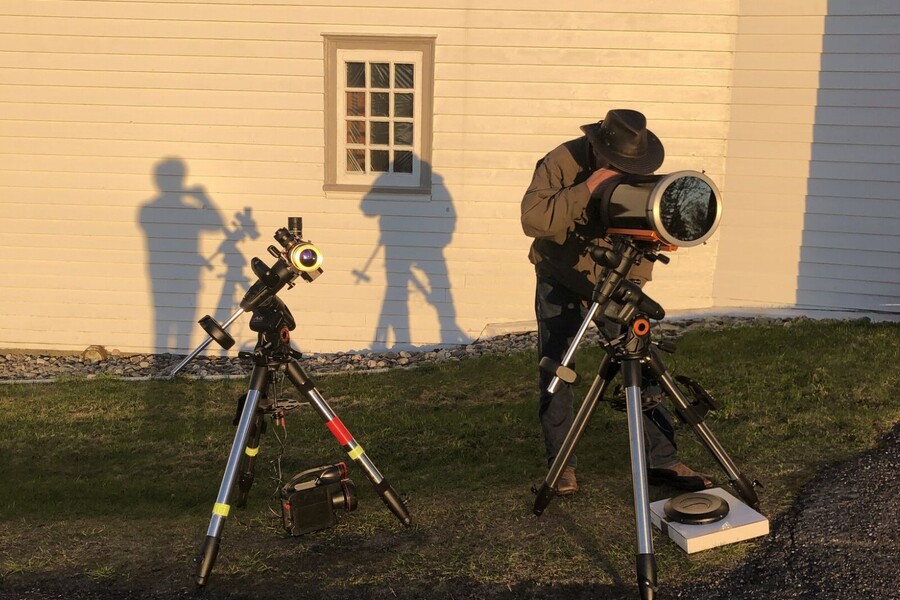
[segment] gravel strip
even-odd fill
[[[91,346],[81,353],[60,355],[16,353],[12,351],[0,355],[0,382],[48,382],[60,378],[90,378],[102,376],[140,380],[166,378],[185,355],[161,354],[141,354],[125,355],[96,346]],[[408,350],[381,352],[342,352],[327,354],[309,354],[300,359],[301,365],[312,374],[377,371],[396,368],[409,368],[424,364],[458,360],[465,358],[533,350],[536,346],[536,332],[502,335],[477,341],[465,345],[419,350]],[[672,340],[693,329],[721,329],[751,325],[788,326],[807,317],[758,317],[709,316],[700,318],[659,322],[654,327],[654,335],[660,339]],[[218,356],[214,354],[200,354],[182,369],[178,376],[201,379],[238,378],[249,376],[252,364],[235,356]],[[597,342],[596,330],[591,328],[584,343]]]

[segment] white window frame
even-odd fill
[[[434,37],[325,35],[325,179],[323,188],[327,191],[383,191],[393,193],[422,195],[431,193],[431,155],[433,104]],[[361,62],[369,64],[382,62],[414,64],[413,137],[413,160],[412,173],[371,172],[367,154],[367,172],[347,171],[346,66],[347,62]],[[366,112],[367,134],[371,125],[369,96],[367,92]],[[369,147],[368,135],[365,147]]]

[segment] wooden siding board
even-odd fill
[[[900,250],[900,235],[874,235],[865,233],[847,232],[825,232],[807,229],[804,233],[804,246],[810,248],[857,250],[892,253],[896,255]]]
[[[221,198],[222,193],[230,194],[234,197],[245,199],[236,209],[252,203],[263,197],[282,197],[282,206],[284,211],[298,203],[294,202],[285,204],[289,198],[294,199],[303,198],[304,185],[317,185],[309,182],[318,182],[317,188],[321,194],[322,168],[298,166],[296,178],[276,180],[271,179],[227,178],[211,175],[199,177],[216,198]],[[74,189],[89,191],[99,188],[128,192],[141,191],[146,193],[148,198],[155,192],[144,183],[149,179],[152,165],[148,164],[146,169],[140,173],[109,174],[100,170],[90,173],[54,173],[52,180],[40,180],[42,187],[48,190],[61,189]],[[0,177],[8,187],[28,187],[41,179],[35,174],[44,172],[34,171],[5,171],[0,168]],[[304,171],[308,171],[308,178],[305,183],[302,178]]]
[[[898,304],[895,297],[880,297],[866,294],[854,293],[841,293],[818,291],[802,299],[797,305],[804,308],[823,309],[834,309],[834,307],[842,307],[838,310],[851,310],[880,313],[893,314],[897,312]]]
[[[276,93],[293,93],[322,94],[323,83],[320,77],[304,77],[291,74],[269,75],[230,73],[212,74],[206,73],[199,77],[195,74],[181,72],[165,73],[146,71],[117,71],[113,78],[108,70],[98,69],[43,69],[3,65],[4,60],[0,65],[4,67],[4,85],[79,87],[110,89],[119,88],[165,90],[203,90],[207,92],[220,91],[270,90]]]
[[[884,200],[896,200],[898,196],[896,182],[869,181],[862,185],[855,181],[839,180],[816,179],[809,179],[808,188],[809,195],[816,196],[831,196],[849,198]]]
[[[873,216],[853,216],[841,215],[837,218],[830,214],[816,214],[808,211],[805,220],[804,226],[806,231],[813,232],[841,234],[857,234],[894,237],[894,250],[900,252],[900,210],[891,218],[881,218]]]
[[[66,30],[60,31],[51,30],[4,34],[0,40],[0,50],[22,51],[26,47],[28,52],[47,52],[57,55],[72,53],[90,56],[109,55],[162,56],[175,56],[164,51],[176,41],[179,56],[194,56],[198,57],[229,56],[248,58],[277,58],[321,60],[321,44],[314,40],[294,41],[287,45],[284,40],[268,38],[235,40],[218,38],[188,37],[171,39],[166,36],[154,35],[149,30],[144,36],[128,36],[119,31],[112,35],[108,30],[98,34],[88,34]],[[160,43],[160,39],[170,39],[164,47]]]
[[[900,181],[900,175],[895,164],[885,163],[834,161],[836,162],[821,161],[798,158],[794,159],[783,158],[777,162],[773,162],[771,158],[763,158],[758,156],[753,158],[745,158],[736,156],[729,161],[729,172],[738,175],[761,173],[775,177],[789,177],[793,176],[807,178],[810,167],[828,175],[821,178],[825,180],[844,180],[890,182]]]
[[[896,273],[896,254],[892,252],[869,251],[858,249],[820,247],[801,251],[801,256],[804,263],[814,265],[817,270],[819,264],[832,268],[836,265],[853,268],[867,268],[890,269]]]
[[[806,205],[807,211],[812,214],[824,214],[846,216],[863,214],[869,217],[894,219],[897,227],[894,231],[900,230],[900,222],[896,221],[900,218],[900,200],[879,200],[830,196],[820,196],[808,195]]]
[[[128,175],[148,172],[148,165],[152,166],[154,159],[149,157],[113,156],[74,156],[55,154],[12,154],[0,155],[0,163],[5,162],[4,169],[21,173],[30,172],[42,172],[55,173],[61,177],[71,174],[79,177],[95,173]],[[298,167],[295,163],[258,160],[192,159],[190,163],[193,176],[209,181],[209,185],[213,185],[214,181],[263,179],[269,181],[287,178],[291,175],[301,175],[305,169],[311,174],[318,172],[319,165],[312,163],[305,163],[303,167]]]
[[[297,91],[293,92],[268,89],[264,90],[244,90],[240,91],[195,89],[164,89],[148,87],[83,87],[54,84],[47,85],[16,85],[0,84],[0,101],[15,103],[77,104],[127,107],[154,108],[158,107],[183,109],[200,107],[204,110],[220,108],[228,109],[290,111],[298,110],[319,111],[323,108],[321,94]],[[65,97],[60,97],[61,92],[65,93]]]
[[[868,90],[893,90],[900,89],[900,78],[892,77],[886,77],[881,73],[871,73],[851,71],[847,72],[822,72],[820,75],[821,89],[825,90],[829,89]]]
[[[118,123],[95,121],[91,122],[81,121],[1,119],[0,136],[4,140],[20,140],[29,141],[62,139],[103,143],[114,142],[128,143],[132,141],[151,144],[159,142],[170,144],[161,155],[173,153],[192,155],[191,149],[196,148],[214,152],[231,145],[246,146],[252,151],[261,151],[290,147],[309,147],[321,150],[321,144],[315,142],[319,131],[309,127],[253,127],[237,124],[214,126],[187,123],[173,124],[150,124],[130,123],[124,130]]]
[[[600,118],[596,109],[583,115],[548,117],[538,120],[524,120],[520,117],[512,117],[501,115],[488,116],[480,115],[469,116],[463,115],[435,115],[435,133],[467,131],[471,134],[489,133],[514,136],[544,135],[552,131],[559,143],[579,136],[579,127],[584,124],[594,122]],[[667,138],[673,135],[696,139],[709,139],[726,140],[728,125],[719,121],[701,119],[687,107],[682,114],[678,114],[678,105],[666,104],[642,106],[647,113],[655,109],[660,115],[653,120],[653,131],[666,132]],[[535,156],[535,161],[553,148],[552,144],[541,156]]]
[[[763,16],[769,17],[778,16],[794,16],[823,15],[828,9],[829,0],[794,0],[788,4],[780,0],[753,0],[749,2],[742,2],[740,8],[741,15],[745,18]]]
[[[69,33],[105,35],[114,30],[118,35],[142,37],[163,32],[170,36],[187,38],[198,37],[293,40],[309,38],[302,35],[287,35],[303,27],[360,22],[357,3],[321,5],[257,5],[201,5],[193,3],[142,3],[139,14],[125,2],[82,2],[76,3],[48,1],[39,3],[30,3],[21,17],[11,11],[3,18],[13,23],[18,31],[45,31],[60,28]],[[733,5],[703,13],[685,14],[679,10],[641,11],[637,6],[628,11],[601,9],[550,10],[544,5],[537,9],[515,10],[480,7],[455,8],[451,7],[400,6],[388,7],[381,5],[366,7],[367,22],[404,27],[440,23],[440,27],[475,31],[503,26],[506,30],[534,30],[539,23],[541,30],[653,31],[652,21],[664,22],[666,31],[703,33],[711,31],[728,31],[734,27]]]
[[[737,37],[735,47],[735,52],[771,52],[773,48],[781,48],[790,47],[794,52],[809,53],[819,53],[821,49],[821,37],[819,33],[806,34],[794,33],[766,34],[755,34],[745,33]]]
[[[470,32],[463,41],[464,45],[458,45],[453,38],[441,38],[444,42],[437,56],[444,62],[452,64],[480,64],[539,65],[548,63],[547,56],[560,52],[560,59],[553,58],[552,64],[558,65],[591,66],[597,64],[598,59],[609,59],[604,63],[611,68],[628,66],[611,59],[638,60],[641,55],[653,57],[682,58],[687,65],[693,62],[720,59],[728,53],[728,49],[720,44],[731,36],[702,36],[698,39],[698,34],[685,34],[693,41],[681,43],[670,37],[658,44],[653,41],[654,34],[645,29],[631,32],[616,30],[606,31],[587,27],[579,30],[565,31],[544,29],[524,32],[512,38],[498,37],[498,31],[489,29]],[[601,37],[605,42],[597,44]],[[611,43],[606,42],[607,36]]]
[[[698,71],[710,71],[709,76],[719,83],[727,81],[731,59],[729,55],[713,56],[703,53],[686,61],[688,54],[672,53],[658,53],[652,57],[641,51],[623,52],[614,56],[608,53],[598,55],[596,61],[581,65],[543,63],[514,65],[443,63],[436,64],[436,77],[441,80],[480,81],[530,82],[535,80],[554,81],[592,81],[605,84],[617,82],[615,80],[608,82],[603,79],[605,72],[612,70],[605,65],[615,63],[618,68],[633,71],[629,73],[620,70],[621,75],[636,83],[657,80],[654,75],[661,70],[669,71],[660,82],[682,83],[691,80]]]
[[[836,293],[852,295],[860,295],[863,290],[866,296],[880,304],[890,302],[896,304],[900,294],[900,283],[896,283],[868,280],[864,281],[831,277],[817,276],[819,277],[801,277],[798,281],[798,288],[808,293],[813,292],[817,294],[824,292],[829,293]]]
[[[602,3],[586,4],[581,0],[561,0],[554,5],[558,10],[596,12],[619,12],[633,14],[647,13],[660,14],[672,9],[671,1],[667,0],[642,0],[639,4],[625,5],[618,3]],[[737,14],[738,0],[680,0],[678,9],[680,14]],[[233,0],[154,0],[154,4],[165,7],[175,4],[182,5],[191,5],[207,14],[210,8],[228,8],[235,4],[239,10],[247,11],[247,7],[241,2]],[[478,3],[478,9],[486,11],[507,10],[540,11],[546,10],[546,2],[541,0],[519,0],[513,9],[506,0],[485,0]],[[417,0],[416,6],[423,8],[437,8],[463,10],[471,9],[471,0]],[[385,6],[384,0],[355,0],[342,3],[347,6],[352,6],[359,9]],[[333,7],[337,2],[323,0],[316,2],[303,2],[303,6]],[[22,14],[25,9],[21,7],[18,11],[8,10],[9,14]],[[797,0],[803,4],[812,0]],[[103,4],[103,0],[93,1]],[[125,3],[131,0],[118,0]],[[763,0],[768,3],[773,0]]]
[[[716,274],[719,288],[714,297],[717,306],[722,307],[730,306],[737,307],[772,307],[796,305],[796,274],[773,272],[770,266],[765,268],[758,266],[748,265],[741,270],[730,269]],[[783,261],[785,257],[778,255],[775,260]],[[780,264],[776,262],[767,264]]]
[[[740,75],[732,81],[732,88],[739,96],[760,87],[798,89],[818,89],[820,85],[819,73],[815,71],[791,70],[773,71],[754,68],[747,68],[734,71]]]
[[[0,155],[19,156],[23,158],[19,162],[31,167],[29,156],[63,157],[68,156],[97,159],[116,158],[138,159],[145,165],[167,155],[173,148],[172,142],[165,140],[157,141],[134,139],[63,138],[57,137],[11,137],[0,137]],[[179,151],[197,161],[236,161],[272,165],[287,163],[291,165],[298,163],[322,163],[322,148],[311,146],[241,143],[221,144],[211,144],[207,142],[179,142],[178,147]]]
[[[741,15],[739,25],[739,34],[746,35],[762,34],[767,35],[777,34],[820,35],[824,28],[825,16],[822,12],[811,14],[795,14],[789,7],[785,9],[768,11],[767,14],[755,14],[748,12]],[[743,2],[742,9],[747,5],[752,5],[754,2]]]
[[[484,74],[478,79],[471,76],[475,66],[449,65],[443,69],[440,79],[436,83],[436,91],[459,91],[460,84],[473,85],[503,85],[511,93],[508,82],[513,81],[525,91],[537,86],[550,89],[557,98],[569,97],[563,93],[574,86],[584,94],[580,97],[604,98],[597,93],[610,93],[603,90],[616,85],[638,86],[632,93],[638,92],[648,85],[662,85],[710,87],[715,90],[729,81],[730,72],[725,69],[712,69],[683,64],[676,68],[660,68],[655,65],[636,67],[596,62],[588,66],[557,65],[555,69],[548,66],[542,69],[542,73],[553,73],[552,77],[541,80],[537,77],[528,75],[531,69],[527,66],[511,71],[512,66],[483,65],[479,67]],[[619,92],[628,92],[627,87]]]
[[[517,82],[513,89],[508,82],[496,81],[482,81],[467,84],[465,88],[460,86],[461,81],[443,80],[435,85],[437,95],[444,100],[467,98],[475,93],[479,99],[520,99],[545,100],[551,98],[583,98],[597,101],[637,101],[654,102],[669,101],[715,103],[727,103],[731,97],[727,89],[692,81],[694,70],[690,76],[669,74],[671,83],[655,79],[648,81],[647,75],[629,70],[621,70],[622,75],[628,74],[628,81],[620,80],[610,71],[609,75],[604,77],[604,85],[600,86],[594,82],[567,82],[559,81],[531,82],[527,81]],[[722,78],[720,73],[715,83],[722,84]],[[624,83],[629,85],[615,85]]]
[[[900,126],[900,107],[865,107],[865,110],[844,110],[844,107],[820,106],[816,111],[816,123],[819,127],[835,125],[843,126],[870,127],[878,128],[886,126],[894,128]],[[861,129],[859,133],[861,137],[865,135]]]
[[[60,100],[53,102],[4,102],[0,98],[4,119],[38,121],[64,121],[118,123],[123,125],[140,124],[178,124],[215,126],[278,127],[285,125],[299,127],[321,117],[321,111],[316,110],[302,111],[291,109],[278,110],[268,109],[247,110],[239,107],[216,108],[156,106],[123,106],[106,103],[88,104],[68,104]]]
[[[836,15],[830,15],[826,22],[825,35],[861,34],[872,35],[893,35],[900,30],[900,12],[895,10],[892,14],[885,14],[871,15],[865,14],[865,5],[855,5],[854,14]]]
[[[843,144],[817,143],[815,151],[817,160],[825,164],[840,161],[851,163],[878,164],[890,164],[895,165],[900,164],[900,146],[881,145],[861,143],[855,144]],[[872,175],[867,173],[866,179],[870,179]]]
[[[806,52],[793,52],[789,53],[790,60],[785,60],[785,53],[772,51],[770,52],[745,52],[737,53],[734,58],[734,66],[735,70],[747,69],[773,71],[801,71],[818,72],[820,61],[820,52],[816,51]]]
[[[529,99],[522,100],[511,98],[500,100],[492,99],[471,99],[462,106],[454,99],[435,99],[435,109],[444,115],[466,114],[481,117],[502,116],[508,118],[522,117],[538,113],[550,118],[565,118],[573,114],[590,114],[592,110],[596,110],[597,100],[593,99],[561,101],[557,99],[547,99],[543,100]],[[693,102],[680,103],[676,101],[668,102],[669,109],[667,113],[670,118],[680,118],[686,120],[701,119],[720,123],[728,113],[728,104],[708,104]],[[590,122],[598,120],[594,118]],[[574,133],[580,133],[577,129]]]
[[[826,128],[819,128],[816,132],[816,144],[837,144],[842,146],[849,144],[871,144],[877,146],[892,146],[900,137],[900,126],[860,127],[838,124],[833,124]]]
[[[322,61],[309,59],[233,56],[189,56],[174,54],[137,55],[133,53],[108,54],[93,54],[82,51],[65,53],[34,50],[10,50],[0,53],[0,66],[12,68],[33,68],[47,70],[61,69],[74,70],[93,70],[108,71],[111,76],[119,72],[188,73],[200,76],[230,74],[253,76],[267,75],[272,76],[295,76],[321,78]]]
[[[836,265],[829,263],[821,263],[809,262],[803,276],[811,281],[819,278],[826,279],[833,278],[845,282],[843,285],[851,287],[862,283],[862,287],[866,287],[869,282],[875,282],[900,285],[900,272],[896,269],[865,265],[844,264]],[[900,298],[899,292],[896,297]]]

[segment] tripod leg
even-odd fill
[[[640,362],[636,360],[626,360],[622,365],[625,389],[630,447],[638,553],[636,559],[637,580],[642,600],[649,600],[654,598],[657,587],[656,567],[652,541],[652,534],[649,505],[649,490],[647,481],[643,426],[643,416],[640,386],[641,382],[641,369]]]
[[[616,368],[609,355],[604,355],[598,368],[598,373],[594,380],[579,409],[557,455],[554,459],[543,483],[538,490],[533,509],[535,515],[540,516],[549,504],[554,495],[558,481],[586,427],[616,370]]]
[[[286,365],[286,372],[287,376],[300,392],[304,394],[325,422],[328,428],[348,455],[365,473],[386,505],[403,524],[407,525],[411,524],[411,517],[405,505],[395,491],[384,478],[367,455],[362,447],[353,437],[316,388],[314,384],[295,359]]]
[[[217,556],[224,522],[230,511],[229,498],[237,477],[239,464],[244,453],[252,424],[257,412],[259,401],[267,384],[267,368],[257,365],[252,372],[250,386],[240,417],[224,474],[213,509],[206,537],[197,560],[198,566],[196,582],[199,587],[205,585]]]
[[[673,403],[675,409],[683,421],[689,424],[700,441],[704,444],[726,473],[732,485],[747,504],[754,509],[759,510],[759,500],[752,482],[740,472],[735,464],[675,383],[656,352],[651,349],[647,365],[650,371],[658,380],[662,388]]]
[[[238,495],[234,505],[240,508],[246,507],[249,492],[255,479],[255,465],[259,451],[260,437],[265,428],[265,417],[258,413],[255,418],[248,435],[248,441],[241,459],[238,474],[237,485],[238,483]]]

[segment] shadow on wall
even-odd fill
[[[408,195],[394,194],[377,188],[386,188],[389,175],[381,176],[362,200],[360,208],[366,216],[377,218],[380,230],[379,243],[372,251],[362,270],[353,270],[359,284],[372,284],[369,268],[379,253],[383,253],[385,269],[385,292],[371,346],[371,350],[401,349],[429,345],[458,345],[471,341],[458,325],[444,250],[449,244],[456,226],[456,215],[451,197],[444,187],[442,176],[432,171],[432,194],[437,198],[448,198],[444,200],[421,201],[410,199]],[[414,337],[411,321],[416,322],[412,301],[417,293],[436,313],[439,329],[439,339],[431,343],[413,343]]]
[[[897,101],[897,89],[900,78],[900,33],[896,30],[897,8],[885,5],[880,9],[869,3],[855,3],[850,0],[829,0],[825,25],[806,205],[796,298],[798,306],[900,313],[900,142],[900,105]]]
[[[236,214],[228,225],[202,186],[186,186],[187,168],[182,158],[166,157],[154,166],[154,179],[159,192],[140,207],[138,219],[145,235],[147,254],[147,268],[154,309],[154,352],[182,352],[191,349],[191,337],[195,332],[202,335],[202,330],[197,326],[199,295],[203,281],[215,271],[220,260],[223,268],[217,276],[223,282],[215,316],[220,322],[227,318],[238,304],[250,282],[245,273],[247,261],[237,246],[247,238],[256,239],[259,235],[249,207]],[[215,252],[207,258],[201,252],[201,235],[222,235],[222,240]]]

